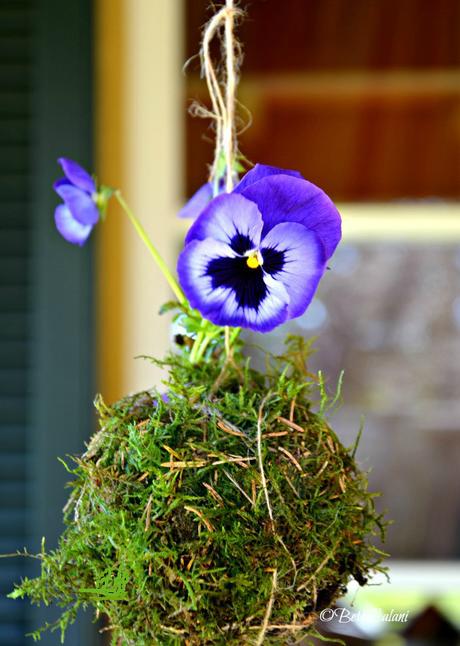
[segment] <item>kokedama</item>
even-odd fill
[[[102,186],[72,159],[60,158],[65,177],[54,185],[63,202],[55,209],[56,228],[70,244],[84,245],[96,224],[105,217],[110,199],[117,199],[169,283],[176,300],[166,305],[182,332],[177,344],[163,361],[151,360],[167,369],[166,391],[141,392],[111,405],[95,400],[101,425],[83,453],[65,466],[73,476],[72,492],[65,509],[66,528],[55,551],[39,553],[41,576],[23,580],[10,595],[48,604],[54,602],[65,608],[56,623],[32,633],[37,640],[46,628],[60,628],[63,635],[81,607],[91,606],[111,633],[113,645],[289,644],[314,633],[317,613],[342,595],[351,577],[364,585],[370,572],[380,569],[383,553],[373,545],[373,536],[383,536],[385,524],[373,506],[374,494],[367,492],[367,477],[355,464],[356,445],[345,449],[326,418],[340,395],[328,397],[322,379],[307,371],[310,344],[299,338],[287,338],[283,356],[268,356],[266,372],[255,371],[241,334],[242,327],[264,333],[306,312],[342,234],[340,216],[327,194],[296,172],[258,164],[242,176],[242,159],[237,149],[234,117],[237,68],[233,27],[238,11],[229,0],[205,28],[201,60],[210,91],[216,131],[216,154],[208,181],[180,213],[194,219],[177,262],[178,282],[118,190]],[[224,43],[225,71],[220,79],[210,59],[209,42],[219,33]]]

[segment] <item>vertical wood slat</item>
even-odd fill
[[[119,187],[167,263],[174,272],[176,262],[177,226],[175,215],[179,209],[182,177],[182,67],[184,60],[181,48],[183,2],[167,0],[98,0],[97,21],[97,155],[98,173],[102,181]],[[98,241],[97,263],[98,271],[98,384],[104,397],[110,401],[130,391],[142,390],[160,382],[163,373],[148,362],[133,359],[139,355],[163,356],[169,342],[169,316],[159,317],[157,313],[163,303],[171,299],[171,293],[163,277],[125,216],[111,203],[108,219]]]

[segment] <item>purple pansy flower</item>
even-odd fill
[[[216,196],[204,209],[190,228],[178,261],[179,282],[192,307],[198,309],[203,316],[215,324],[249,328],[257,331],[266,332],[288,320],[303,314],[312,299],[326,266],[341,237],[341,219],[336,207],[323,191],[296,172],[258,164],[244,176],[232,193]]]
[[[178,214],[178,218],[191,219],[196,219],[214,197],[214,187],[212,182],[207,182],[200,187],[180,210]],[[217,190],[219,194],[223,192],[225,183],[223,178],[219,180]]]
[[[200,187],[180,210],[177,217],[184,218],[195,219],[200,214],[213,198],[213,186],[211,182],[207,182]]]
[[[97,192],[96,185],[92,177],[76,162],[66,158],[62,158],[58,160],[66,176],[58,181],[53,186],[58,195],[63,199],[64,203],[56,207],[55,214],[55,223],[60,234],[69,242],[73,244],[83,245],[88,238],[94,226],[99,220],[99,210],[96,203]]]

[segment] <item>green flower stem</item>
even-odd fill
[[[147,248],[166,279],[173,292],[180,304],[185,304],[187,301],[177,281],[169,269],[158,251],[149,238],[145,230],[124,199],[120,191],[115,191],[115,197],[133,225],[137,233]]]
[[[238,328],[234,328],[230,336],[230,348],[235,343],[239,336],[241,332],[241,327],[236,327]]]
[[[207,332],[202,331],[197,334],[189,356],[190,363],[195,364],[199,362],[203,357],[211,341],[217,337],[222,332],[222,328],[219,327]],[[228,345],[229,351],[237,339],[241,331],[241,328],[228,328]],[[202,325],[205,324],[204,320]]]
[[[199,332],[196,337],[190,353],[189,359],[190,363],[194,364],[198,362],[198,351],[203,340],[205,336],[205,332]]]
[[[199,347],[197,353],[197,360],[200,360],[203,356],[208,346],[211,341],[216,335],[215,332],[214,334],[210,334],[206,335]]]
[[[220,328],[212,332],[208,332],[205,336],[198,348],[196,354],[196,360],[199,361],[203,356],[210,342],[220,334]]]

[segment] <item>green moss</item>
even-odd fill
[[[56,625],[64,631],[79,607],[91,606],[108,620],[113,644],[151,645],[264,644],[290,644],[309,632],[318,612],[343,593],[351,576],[363,585],[370,570],[379,569],[383,554],[371,544],[374,536],[383,532],[382,518],[374,511],[373,494],[367,493],[367,478],[354,463],[354,447],[346,450],[326,421],[314,408],[327,409],[324,387],[305,368],[308,346],[292,338],[285,356],[273,359],[266,376],[251,369],[236,345],[233,356],[227,357],[218,339],[208,351],[207,360],[192,366],[186,357],[171,355],[165,363],[169,371],[167,403],[155,393],[144,392],[109,406],[97,400],[101,429],[92,439],[84,456],[74,458],[72,492],[65,511],[66,528],[56,551],[41,554],[41,577],[23,580],[12,595],[29,597],[33,602],[58,603],[66,610]]]

